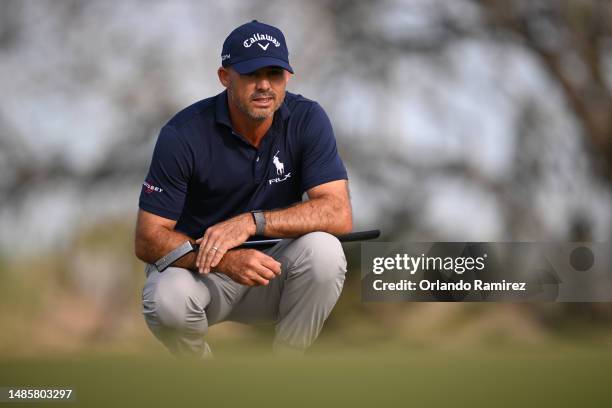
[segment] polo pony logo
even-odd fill
[[[285,168],[284,163],[282,163],[278,157],[280,151],[279,149],[273,157],[272,161],[276,169],[277,177],[268,180],[269,185],[276,183],[280,183],[285,181],[291,178],[291,172],[285,173]]]
[[[277,175],[283,175],[284,173],[284,165],[279,159],[277,156],[280,151],[277,151],[273,158],[273,164],[275,165],[276,169]]]

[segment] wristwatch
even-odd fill
[[[262,211],[260,210],[252,210],[251,213],[253,217],[256,227],[256,234],[254,235],[262,236],[265,234],[264,233],[266,225],[266,220],[264,215]]]
[[[199,248],[199,245],[193,244],[188,240],[181,245],[173,250],[172,251],[156,261],[154,264],[159,272],[163,271],[167,268],[173,263],[190,252],[195,251]]]

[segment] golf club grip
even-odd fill
[[[377,229],[373,230],[359,231],[352,232],[348,234],[342,235],[336,237],[342,242],[349,242],[369,240],[375,239],[379,237],[381,232]]]
[[[337,236],[338,240],[342,242],[351,242],[369,240],[378,238],[380,235],[380,230],[376,230],[358,231],[352,232],[348,234]],[[272,239],[255,240],[251,241],[247,241],[242,244],[237,248],[268,248],[274,246],[282,240],[281,238],[270,238]]]

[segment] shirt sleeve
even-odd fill
[[[321,106],[314,102],[311,107],[304,125],[304,131],[302,139],[302,193],[318,185],[337,180],[348,179],[345,167],[338,153],[334,134],[330,120]]]
[[[144,210],[168,219],[178,220],[182,212],[193,167],[193,156],[188,148],[175,129],[169,126],[164,126],[159,135],[154,151],[148,174],[143,184],[139,201],[139,207]]]

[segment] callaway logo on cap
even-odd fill
[[[240,26],[231,32],[224,42],[221,55],[222,67],[232,66],[235,70],[241,74],[247,74],[268,66],[278,66],[292,73],[294,72],[289,64],[288,55],[288,51],[283,33],[277,28],[254,20],[250,22]]]

